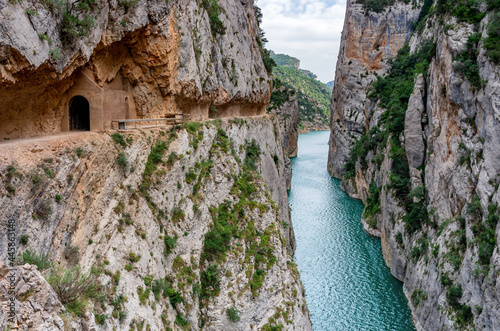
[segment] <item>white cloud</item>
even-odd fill
[[[260,0],[256,3],[262,10],[264,16],[262,27],[269,41],[266,47],[278,53],[288,54],[301,60],[301,68],[309,70],[315,73],[320,81],[327,82],[333,80],[340,43],[340,39],[344,21],[346,0]]]

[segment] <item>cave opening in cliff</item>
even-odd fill
[[[70,131],[90,131],[90,125],[89,104],[88,100],[82,96],[76,96],[71,99],[69,109]]]

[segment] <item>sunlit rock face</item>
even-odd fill
[[[9,138],[41,135],[71,130],[70,107],[74,96],[83,96],[89,101],[90,130],[110,129],[112,119],[159,118],[174,114],[185,114],[194,119],[207,119],[210,115],[210,106],[217,108],[217,117],[230,117],[263,114],[270,97],[270,82],[256,38],[260,33],[252,1],[218,1],[220,26],[215,25],[204,7],[193,1],[97,1],[84,6],[73,3],[59,5],[51,2],[24,1],[20,3],[5,1],[1,4],[0,39],[0,137]]]

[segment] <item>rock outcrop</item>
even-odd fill
[[[17,238],[25,237],[19,245],[19,252],[28,250],[38,255],[48,254],[52,262],[68,270],[77,264],[84,272],[94,271],[100,294],[88,297],[87,310],[91,315],[81,319],[70,312],[62,314],[69,324],[77,326],[95,320],[95,329],[113,328],[120,329],[126,325],[148,326],[152,330],[185,328],[215,330],[228,329],[249,330],[281,325],[299,330],[310,330],[311,326],[303,289],[292,256],[295,245],[289,214],[285,178],[285,160],[278,122],[275,117],[259,117],[189,124],[164,130],[122,132],[124,136],[93,133],[83,133],[35,141],[12,141],[1,145],[0,171],[2,179],[0,206],[2,220],[15,220]],[[33,266],[19,266],[16,271],[18,275],[29,271],[47,286]],[[19,313],[17,317],[20,325],[26,326],[35,316]],[[49,328],[59,329],[58,310],[54,309],[50,318],[53,322]],[[1,258],[6,259],[7,238],[0,235]],[[42,299],[35,293],[31,296],[37,303]]]
[[[262,51],[257,41],[260,37],[260,29],[256,20],[253,1],[220,0],[215,2],[147,0],[62,2],[54,1],[30,1],[16,2],[1,0],[0,6],[0,138],[29,137],[67,131],[71,128],[71,120],[67,114],[74,96],[84,96],[90,103],[90,129],[95,130],[109,129],[113,119],[158,118],[173,114],[187,114],[193,119],[205,119],[214,115],[212,109],[217,109],[217,118],[263,114],[269,100],[271,83],[261,56]]]
[[[367,96],[367,92],[377,76],[384,75],[389,67],[387,60],[394,58],[411,36],[413,23],[417,20],[420,10],[411,3],[405,3],[399,0],[391,7],[379,13],[367,12],[362,4],[358,3],[354,0],[348,0],[344,25],[338,58],[331,104],[331,131],[328,170],[334,177],[341,177],[344,172],[344,166],[354,142],[363,134],[366,127],[369,123],[373,106]]]
[[[0,312],[0,324],[4,329],[8,324],[13,328],[18,328],[21,330],[33,330],[37,329],[56,330],[64,330],[64,322],[58,315],[65,310],[57,295],[34,265],[26,264],[15,269],[11,269],[8,273],[0,274],[2,278],[0,281],[0,299],[4,308]],[[14,323],[8,323],[8,319],[13,318],[9,314],[11,298],[9,291],[14,291],[16,294],[13,311],[17,314],[18,318],[14,317],[13,319]],[[16,322],[23,321],[19,324]]]
[[[426,0],[414,8],[397,2],[378,14],[371,12],[360,18],[362,6],[349,2],[334,90],[329,169],[333,176],[343,177],[342,186],[351,196],[362,199],[366,206],[362,221],[371,233],[380,235],[385,260],[393,275],[403,283],[417,330],[453,330],[457,329],[496,330],[500,328],[500,306],[498,283],[500,261],[498,241],[500,151],[499,147],[500,134],[497,101],[500,71],[483,46],[492,20],[497,19],[493,11],[487,11],[487,6],[472,7],[464,15],[462,2],[446,5]],[[377,47],[371,46],[362,51],[362,45],[374,45],[374,38],[360,39],[359,26],[366,26],[392,15],[409,18],[400,26],[408,26],[412,21],[417,23],[415,32],[407,39],[411,29],[405,28],[398,45],[378,61],[370,51]],[[372,85],[375,78],[360,77],[360,71],[377,69],[379,75],[388,75]],[[396,53],[406,38],[407,45],[396,58]],[[371,88],[373,92],[368,99],[366,94]],[[392,56],[394,65],[387,61]],[[386,31],[380,35],[391,35]]]

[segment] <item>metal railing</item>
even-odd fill
[[[110,121],[113,123],[118,123],[118,130],[123,130],[127,129],[126,124],[129,123],[135,123],[134,129],[135,127],[137,130],[137,124],[143,122],[152,122],[156,124],[153,126],[158,126],[158,123],[162,122],[166,122],[168,124],[176,124],[183,123],[190,120],[190,114],[173,114],[168,117],[164,118],[141,119],[118,119]]]

